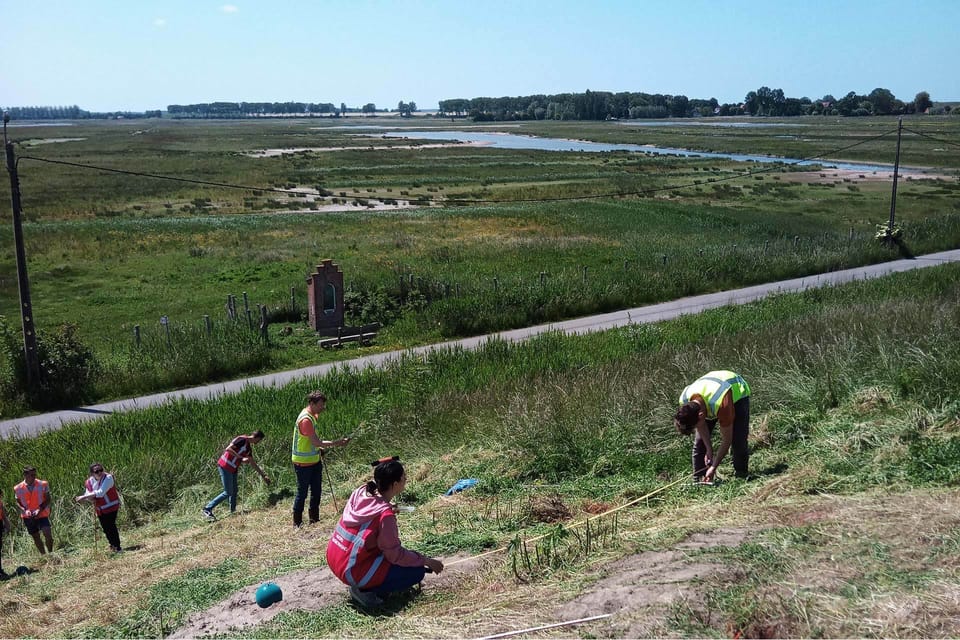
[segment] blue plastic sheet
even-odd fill
[[[450,496],[454,494],[474,486],[478,483],[478,479],[469,478],[467,479],[461,479],[447,491],[445,495]]]

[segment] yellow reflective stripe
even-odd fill
[[[314,447],[310,438],[304,436],[300,433],[299,424],[304,418],[308,418],[313,426],[316,434],[318,430],[318,424],[316,419],[306,408],[301,411],[296,420],[294,427],[291,460],[296,463],[315,463],[320,461],[320,451]]]

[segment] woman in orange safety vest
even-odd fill
[[[237,478],[238,471],[241,464],[248,464],[255,469],[268,486],[271,481],[255,460],[252,451],[252,445],[260,442],[264,437],[264,433],[258,430],[253,433],[239,435],[233,438],[224,450],[217,462],[223,487],[223,491],[214,498],[202,509],[202,513],[208,521],[215,521],[213,509],[223,501],[229,499],[230,513],[236,512],[238,491]]]
[[[113,552],[118,553],[122,551],[119,533],[116,522],[120,505],[120,498],[112,474],[106,473],[102,465],[96,462],[90,465],[90,476],[85,483],[86,492],[76,497],[76,502],[87,501],[92,501],[96,515]]]

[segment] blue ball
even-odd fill
[[[255,598],[258,605],[262,608],[266,608],[273,604],[282,600],[282,591],[279,586],[272,582],[268,582],[261,585],[256,591]]]

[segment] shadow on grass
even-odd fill
[[[758,478],[782,474],[788,470],[789,466],[788,464],[781,462],[756,471],[750,475],[750,478]]]
[[[277,491],[272,492],[268,495],[267,504],[271,506],[275,506],[282,500],[294,497],[295,493],[291,488],[283,488]]]
[[[911,251],[902,238],[895,238],[891,241],[896,247],[898,252],[902,258],[909,259],[915,259],[915,254]]]
[[[403,611],[415,599],[421,594],[421,587],[418,585],[398,592],[382,595],[383,603],[375,607],[364,607],[351,599],[350,604],[355,610],[364,615],[376,618],[384,618],[393,616]]]
[[[38,572],[38,570],[24,565],[20,565],[11,573],[5,573],[0,576],[0,581],[4,581]]]

